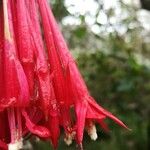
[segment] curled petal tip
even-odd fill
[[[24,111],[23,109],[22,114],[24,117],[26,121],[26,125],[30,132],[39,136],[40,137],[44,137],[42,138],[48,137],[52,136],[51,135],[49,131],[46,127],[38,125],[36,125],[32,122],[31,121],[26,111]]]

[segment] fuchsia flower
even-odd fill
[[[107,131],[109,130],[104,121],[107,117],[110,118],[120,125],[126,128],[126,125],[110,113],[97,104],[94,99],[90,96],[87,88],[69,51],[62,35],[60,31],[50,8],[46,0],[3,0],[0,6],[0,87],[0,145],[1,149],[17,150],[21,148],[23,137],[30,132],[44,139],[50,139],[55,149],[57,148],[60,132],[60,128],[64,127],[65,136],[64,140],[69,146],[75,139],[82,149],[82,143],[84,128],[85,128],[92,140],[96,140],[97,138],[95,123],[99,123],[102,128]]]

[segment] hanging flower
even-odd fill
[[[17,150],[23,147],[23,137],[30,132],[44,140],[50,139],[55,149],[57,148],[60,132],[60,128],[63,127],[65,134],[64,140],[68,146],[70,145],[74,139],[82,149],[82,144],[84,129],[84,127],[92,140],[96,140],[97,136],[95,123],[98,123],[103,129],[107,131],[109,130],[104,121],[107,117],[113,120],[120,125],[126,128],[126,125],[110,113],[97,104],[94,99],[90,96],[84,81],[79,72],[75,62],[70,53],[49,6],[46,0],[3,0],[0,6],[0,87],[0,121],[0,130],[1,128],[0,136],[0,146],[2,149]]]

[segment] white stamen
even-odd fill
[[[95,125],[93,125],[89,127],[87,131],[89,136],[90,136],[91,139],[95,141],[98,137]]]
[[[64,141],[68,146],[72,144],[72,139],[70,138],[64,138]]]
[[[74,138],[76,133],[74,130],[72,133],[66,134],[66,138],[65,136],[64,141],[68,146],[72,144]]]
[[[21,138],[20,140],[15,142],[16,143],[12,143],[8,144],[8,150],[19,150],[23,148],[23,143]]]

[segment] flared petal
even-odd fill
[[[24,110],[22,110],[22,114],[24,117],[26,122],[26,126],[29,130],[30,132],[34,134],[39,136],[40,137],[46,138],[44,137],[50,137],[50,134],[49,130],[45,127],[39,125],[35,125],[30,119],[26,111]]]
[[[113,115],[108,111],[103,108],[95,102],[95,99],[94,101],[92,97],[91,97],[88,99],[89,105],[92,105],[90,106],[95,108],[95,110],[96,110],[100,113],[105,115],[109,118],[110,118],[116,122],[118,124],[123,127],[127,129],[129,129],[123,122]]]
[[[76,115],[76,120],[77,118],[76,122],[77,128],[77,134],[76,132],[77,136],[77,141],[79,145],[82,144],[83,134],[84,131],[85,121],[87,110],[87,103],[83,98],[83,101],[79,103],[77,103],[75,107]]]
[[[51,141],[53,145],[54,148],[56,149],[58,145],[58,142],[60,135],[59,120],[57,116],[58,115],[54,116],[50,116],[48,123],[48,127],[51,133]]]

